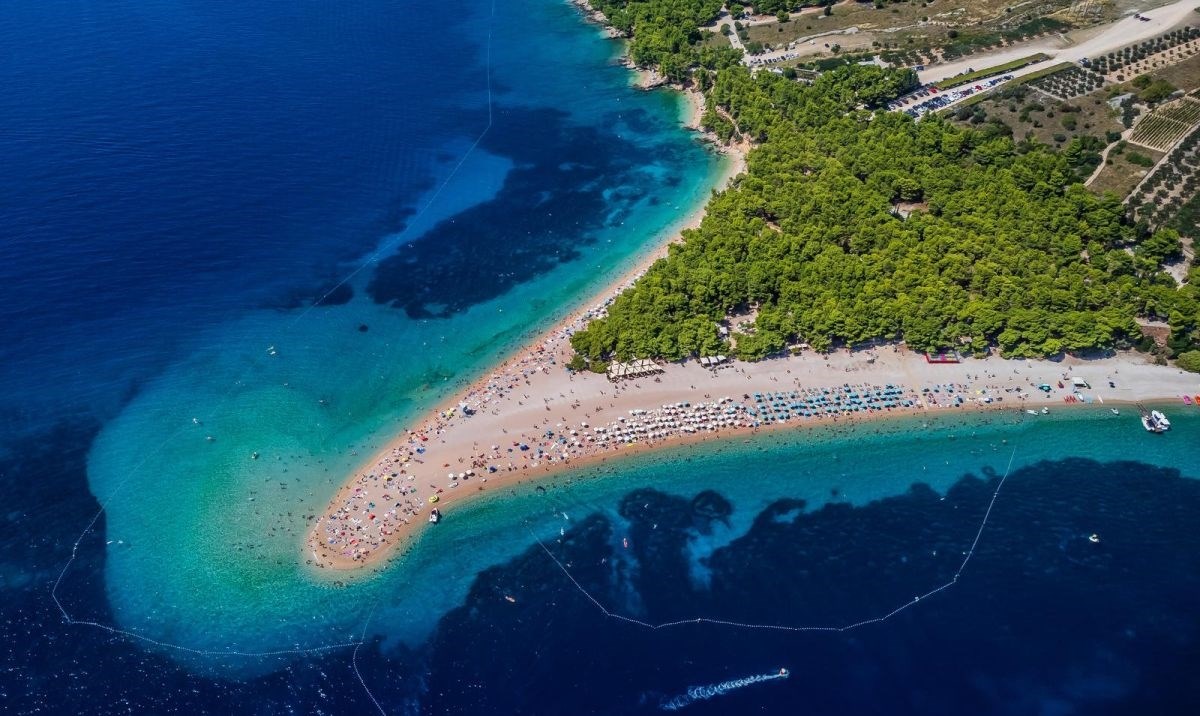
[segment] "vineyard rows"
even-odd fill
[[[1138,124],[1129,141],[1159,151],[1165,151],[1188,131],[1189,126],[1183,123],[1153,114],[1146,117]]]
[[[1200,121],[1200,102],[1186,97],[1161,107],[1140,121],[1128,141],[1159,151],[1165,151],[1191,130],[1194,125]]]
[[[1200,102],[1189,98],[1185,98],[1181,100],[1162,107],[1156,113],[1166,118],[1192,125],[1200,121]]]

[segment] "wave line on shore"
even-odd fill
[[[1005,471],[992,495],[973,540],[962,561],[950,580],[901,604],[885,614],[842,625],[790,625],[742,622],[701,616],[659,623],[653,623],[612,611],[582,586],[559,559],[554,555],[543,541],[531,532],[536,542],[576,588],[581,593],[607,617],[653,630],[692,624],[707,624],[737,628],[797,632],[846,632],[866,626],[885,622],[920,602],[954,586],[970,561],[978,545],[999,495],[1011,471],[1016,452],[1014,447]]]

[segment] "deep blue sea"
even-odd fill
[[[634,90],[619,51],[564,0],[291,2],[16,0],[0,27],[0,515],[0,713],[439,714],[813,713],[818,714],[1190,714],[1200,705],[1200,531],[1200,409],[1171,405],[1172,432],[1150,437],[1129,419],[1086,408],[1035,421],[1001,415],[897,421],[842,432],[808,431],[644,457],[481,500],[387,571],[337,585],[314,579],[299,548],[310,521],[362,453],[637,260],[707,197],[726,165],[681,127],[679,95]]]

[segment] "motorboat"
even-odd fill
[[[431,512],[429,516],[429,523],[435,524],[439,522],[441,518],[441,514],[438,509],[434,508]]]
[[[1153,419],[1165,429],[1169,429],[1171,425],[1169,420],[1161,411],[1155,410],[1150,412]]]

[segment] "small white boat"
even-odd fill
[[[431,512],[429,516],[429,522],[435,524],[439,522],[441,518],[441,514],[438,509],[434,508]]]
[[[1033,416],[1039,415],[1038,411],[1031,409],[1026,409],[1025,412],[1030,415],[1035,415]]]
[[[1120,411],[1116,408],[1111,408],[1110,411],[1113,415],[1119,415]]]
[[[1100,538],[1098,534],[1093,533],[1088,538],[1091,543],[1096,544],[1100,542]]]
[[[1171,423],[1163,413],[1157,410],[1151,412],[1152,418],[1165,430],[1170,428]]]
[[[1043,406],[1041,409],[1041,415],[1045,415],[1049,413],[1048,407]]]

